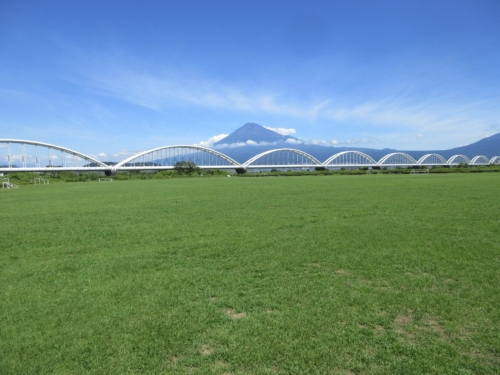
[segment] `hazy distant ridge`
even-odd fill
[[[284,136],[254,123],[247,123],[220,141],[214,144],[215,146],[224,144],[247,143],[249,140],[258,143],[277,143],[279,144],[250,145],[231,148],[226,148],[219,150],[241,163],[262,152],[273,149],[286,147],[301,150],[310,154],[323,162],[329,157],[339,152],[351,150],[355,150],[363,152],[371,156],[377,161],[384,156],[392,152],[404,152],[410,155],[417,160],[423,155],[431,153],[437,153],[448,159],[452,156],[458,154],[462,154],[470,158],[479,155],[484,155],[490,159],[495,156],[500,156],[500,133],[491,136],[465,146],[458,147],[446,150],[433,150],[421,151],[415,150],[411,151],[391,149],[375,149],[356,147],[344,147],[322,146],[302,143],[298,144],[286,142],[289,138],[295,140],[299,139],[289,136]]]

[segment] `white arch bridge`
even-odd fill
[[[320,169],[373,167],[371,168],[394,167],[451,166],[460,164],[479,165],[500,165],[500,155],[489,159],[482,155],[476,156],[471,159],[463,155],[455,155],[447,160],[438,154],[427,154],[416,160],[406,153],[399,152],[386,155],[377,161],[365,153],[358,151],[344,151],[333,155],[323,162],[308,153],[299,150],[288,148],[284,148],[266,151],[255,156],[244,163],[240,163],[218,151],[199,146],[183,145],[165,146],[141,152],[126,159],[115,165],[107,165],[94,157],[63,147],[40,142],[14,139],[0,139],[0,172],[26,171],[31,172],[72,171],[80,172],[85,171],[103,171],[108,174],[119,171],[134,170],[158,170],[173,169],[177,162],[189,161],[194,163],[201,169],[235,169],[239,174],[249,169],[291,168],[296,169]]]

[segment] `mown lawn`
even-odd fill
[[[202,178],[94,183],[65,183],[0,191],[0,374],[201,374],[500,374],[500,174],[481,174],[243,178]]]

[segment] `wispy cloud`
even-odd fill
[[[132,156],[137,154],[141,152],[139,151],[133,151],[123,150],[112,154],[113,157],[116,158],[125,159]]]
[[[269,114],[308,119],[317,117],[322,106],[315,103],[310,105],[300,106],[288,102],[278,94],[251,90],[244,87],[235,87],[224,83],[209,80],[180,77],[176,74],[153,75],[123,68],[116,68],[109,70],[104,68],[85,72],[85,76],[81,83],[94,92],[157,111],[161,111],[168,107],[189,105],[204,108],[256,113],[262,112]],[[277,128],[281,131],[291,131],[285,128]]]
[[[296,129],[292,128],[275,128],[264,126],[264,128],[268,129],[282,135],[291,135],[296,133]]]
[[[247,146],[274,146],[279,144],[281,143],[275,142],[256,142],[252,140],[248,140],[245,142],[240,142],[228,144],[220,144],[212,147],[216,149],[235,148]]]
[[[229,134],[221,134],[211,137],[206,141],[202,141],[193,145],[216,149],[233,148],[248,146],[258,146],[281,145],[285,144],[289,145],[293,145],[302,144],[302,140],[290,138],[283,142],[256,142],[252,140],[248,140],[245,142],[240,142],[228,144],[220,144],[216,145],[214,144],[224,139]],[[294,133],[296,129],[282,129],[288,131],[292,130]],[[271,127],[267,129],[273,130]]]
[[[368,99],[339,100],[335,97],[330,97],[314,102],[292,100],[283,94],[275,93],[270,90],[256,91],[202,78],[189,79],[173,73],[156,75],[116,66],[112,68],[104,66],[100,69],[86,70],[84,85],[98,93],[157,111],[161,111],[170,106],[182,106],[189,105],[205,108],[276,115],[307,120],[322,119],[343,123],[354,121],[363,122],[365,127],[375,127],[379,129],[390,127],[414,128],[418,132],[438,129],[444,132],[452,130],[465,130],[471,127],[487,128],[500,114],[498,109],[493,108],[491,100],[464,102],[458,98],[452,98],[444,96],[436,96],[426,99],[416,100],[409,94],[405,95],[398,92],[398,96]],[[296,128],[269,128],[283,135],[296,134]]]
[[[202,141],[194,145],[197,146],[198,146],[210,148],[217,142],[223,139],[229,135],[227,134],[220,134],[209,138],[207,141]]]
[[[319,140],[313,139],[315,140],[306,141],[303,143],[310,144],[328,146],[352,145],[360,145],[370,143],[374,143],[378,141],[375,137],[365,138],[361,138],[349,139],[344,141],[334,140],[336,139],[330,140]]]
[[[349,62],[334,65],[335,75],[329,75],[332,67],[321,66],[319,70],[312,66],[306,67],[320,77],[323,72],[327,80],[343,80],[340,85],[315,83],[308,86],[308,72],[292,72],[297,81],[290,84],[290,73],[274,80],[268,75],[256,80],[237,81],[226,78],[214,78],[206,71],[196,68],[175,68],[153,66],[146,62],[122,56],[118,58],[108,55],[77,51],[78,59],[73,59],[66,67],[66,79],[93,95],[109,97],[122,102],[149,109],[156,115],[166,113],[173,109],[177,111],[206,110],[217,116],[222,113],[231,115],[250,114],[254,118],[272,118],[281,122],[292,121],[294,127],[270,127],[270,129],[284,135],[294,135],[310,128],[307,135],[314,136],[316,124],[320,124],[322,129],[341,130],[342,136],[354,140],[366,139],[362,134],[372,134],[387,144],[394,142],[393,147],[407,147],[423,141],[416,134],[425,134],[425,141],[431,148],[431,142],[445,138],[450,145],[473,137],[477,139],[496,130],[500,109],[497,105],[499,98],[493,90],[489,96],[469,95],[436,82],[450,63],[446,61],[443,65],[427,66],[407,60],[389,62],[391,66],[405,66],[404,70],[391,70],[390,74],[385,67],[376,67],[384,76],[379,79],[374,79],[377,73],[360,66],[355,66]],[[207,140],[199,145],[211,146],[217,141]],[[409,70],[418,72],[418,76],[410,74]],[[301,80],[302,73],[306,73],[306,78]],[[320,141],[335,144],[333,141]]]
[[[44,100],[46,101],[47,99],[41,96],[21,90],[12,89],[6,88],[0,88],[0,98],[9,99],[13,99],[35,101],[40,101]]]
[[[107,158],[107,154],[103,152],[100,152],[96,154],[92,154],[88,155],[95,159],[102,161],[105,159],[103,158]]]

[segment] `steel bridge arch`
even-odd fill
[[[455,155],[450,158],[446,163],[450,165],[463,163],[468,164],[470,163],[470,160],[464,155],[458,154],[460,155]]]
[[[470,162],[470,165],[480,165],[489,164],[489,160],[486,156],[482,155],[477,155],[479,156],[475,156]]]
[[[376,165],[377,163],[373,158],[366,154],[362,152],[358,151],[345,151],[336,154],[327,159],[323,164],[325,166],[340,165],[338,166],[347,165]],[[360,158],[357,160],[361,160],[361,163],[335,164],[331,163],[336,159],[343,158],[347,158],[348,160],[352,160],[351,155]]]
[[[263,152],[253,157],[241,165],[246,168],[249,167],[256,161],[262,157],[273,153],[280,152],[291,152],[292,154],[296,154],[304,157],[312,162],[312,164],[284,164],[276,165],[274,166],[291,167],[303,165],[312,165],[321,167],[324,165],[320,161],[313,156],[307,153],[300,150],[288,148],[278,149],[270,150]]]
[[[242,165],[233,159],[226,155],[215,150],[200,146],[186,145],[174,145],[172,146],[164,146],[144,151],[134,155],[126,159],[115,165],[116,170],[127,168],[126,164],[140,157],[156,152],[164,150],[175,149],[187,149],[197,151],[206,152],[215,156],[221,158],[229,163],[234,168],[242,168]],[[138,167],[136,168],[144,169],[144,167]],[[154,169],[158,169],[157,167],[151,167]],[[221,167],[219,166],[214,166],[214,168]]]
[[[423,156],[417,161],[417,164],[422,165],[447,165],[447,162],[445,158],[438,154],[427,154]],[[427,161],[428,159],[433,162],[429,162],[425,163],[426,159]],[[435,161],[440,161],[438,162]]]
[[[417,161],[407,154],[405,153],[398,152],[394,153],[391,153],[383,157],[378,161],[377,165],[381,166],[384,165],[392,165],[397,166],[402,165],[400,166],[407,165],[416,165]],[[388,162],[391,158],[396,159],[396,162]]]
[[[108,169],[112,167],[92,157],[82,153],[64,147],[42,142],[36,141],[13,139],[0,139],[0,144],[5,143],[8,145],[9,158],[11,157],[10,152],[10,144],[21,144],[24,150],[24,145],[29,145],[39,147],[43,147],[67,153],[80,158],[91,163],[95,163],[99,168],[104,168]],[[41,170],[54,170],[63,169],[67,167],[51,167],[53,168],[41,167],[39,166],[35,168],[26,167],[26,162],[27,161],[23,160],[23,168],[12,168],[13,170],[20,171],[24,169],[28,169],[30,170],[34,169]],[[78,169],[85,169],[91,167],[83,167],[81,168],[75,168]],[[9,162],[10,166],[12,164],[10,160]],[[23,158],[27,157],[23,154]]]
[[[492,164],[500,164],[500,156],[494,156],[494,157],[490,159],[489,163]]]

